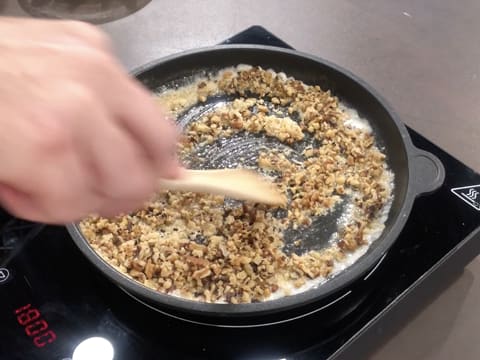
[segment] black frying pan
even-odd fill
[[[185,52],[159,60],[139,68],[132,73],[146,86],[154,91],[168,83],[208,71],[212,71],[239,64],[257,65],[283,72],[309,84],[316,84],[331,91],[358,111],[361,116],[367,118],[373,128],[378,145],[384,149],[389,167],[394,173],[394,200],[381,237],[371,244],[366,254],[353,264],[320,286],[302,293],[266,302],[246,304],[212,304],[181,299],[152,290],[125,276],[106,263],[89,245],[76,224],[69,225],[68,229],[74,241],[87,258],[105,275],[125,290],[158,308],[211,317],[251,317],[276,313],[310,305],[342,290],[364,275],[375,265],[393,244],[404,226],[416,197],[435,191],[444,181],[444,169],[440,161],[433,155],[414,147],[405,127],[387,104],[375,91],[356,76],[335,65],[313,56],[296,51],[265,46],[243,45],[226,45]]]

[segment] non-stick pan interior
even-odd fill
[[[273,53],[267,49],[220,49],[210,52],[202,52],[168,61],[137,74],[139,80],[151,90],[157,92],[187,84],[196,77],[216,72],[225,68],[241,64],[256,65],[292,76],[308,84],[319,85],[324,89],[329,89],[343,101],[358,111],[360,116],[368,120],[374,131],[377,144],[387,155],[387,162],[394,174],[394,198],[386,224],[386,232],[399,213],[406,195],[409,174],[406,149],[401,136],[392,118],[375,96],[370,93],[361,85],[335,69],[311,59],[288,53]],[[302,161],[302,150],[315,141],[309,138],[291,147],[269,137],[241,133],[227,139],[222,139],[212,144],[195,149],[194,155],[183,160],[190,168],[219,168],[244,166],[255,167],[259,151],[277,149],[294,161]],[[318,250],[328,246],[332,236],[338,229],[339,221],[353,199],[345,196],[332,212],[326,215],[316,218],[310,226],[296,229],[289,229],[284,233],[285,249],[286,253],[293,251],[299,254],[309,250]],[[220,96],[209,99],[206,103],[196,104],[179,116],[178,123],[182,127],[201,118],[202,115],[234,99],[230,97]],[[370,252],[381,242],[380,238],[369,248]],[[236,206],[235,201],[227,200],[226,206]],[[278,111],[279,107],[266,101],[268,106]],[[293,241],[301,239],[300,245],[293,246]],[[275,216],[281,217],[286,215],[279,210]]]
[[[68,228],[77,244],[99,269],[128,291],[139,296],[160,307],[165,307],[197,314],[226,318],[265,315],[297,308],[338,296],[349,285],[374,267],[397,238],[409,214],[417,189],[413,189],[413,179],[410,174],[413,168],[409,160],[413,155],[411,141],[405,128],[396,118],[394,114],[370,87],[348,72],[320,59],[293,51],[270,47],[249,45],[235,45],[201,49],[177,55],[148,64],[132,72],[147,88],[154,92],[167,84],[181,81],[194,76],[241,64],[257,65],[284,73],[308,84],[320,85],[324,90],[328,89],[346,103],[357,110],[360,116],[366,118],[373,129],[377,144],[387,156],[387,164],[394,174],[393,202],[382,235],[373,243],[362,257],[322,285],[299,294],[264,302],[241,304],[213,304],[183,299],[167,295],[144,286],[124,276],[100,258],[90,246],[77,225]],[[230,151],[243,152],[245,160],[261,146],[284,146],[273,141],[264,138],[240,139],[229,140],[229,142],[220,147],[201,150],[210,152],[211,156],[208,162],[200,164],[190,159],[192,166],[199,167],[236,165],[228,155]],[[306,230],[301,236],[312,241],[305,241],[303,249],[321,247],[335,227],[337,218],[342,214],[344,208],[340,207],[328,217],[319,220],[319,225],[313,227],[310,236]],[[195,107],[179,118],[181,122],[194,121],[202,111],[207,111],[208,107],[230,99],[218,98],[210,101],[205,106]],[[296,155],[294,150],[291,156]]]

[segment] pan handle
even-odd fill
[[[414,147],[413,158],[413,165],[414,187],[416,192],[416,196],[426,195],[431,193],[441,187],[445,179],[445,169],[439,158],[431,153]]]

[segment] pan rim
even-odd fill
[[[397,215],[387,233],[383,233],[377,241],[381,239],[381,243],[350,266],[347,272],[341,272],[333,277],[336,281],[329,280],[317,287],[304,292],[263,302],[239,304],[207,303],[183,298],[170,295],[151,289],[122,273],[109,264],[91,247],[79,228],[78,224],[67,224],[67,229],[76,244],[84,255],[105,275],[113,281],[127,290],[158,305],[206,316],[255,316],[288,310],[310,304],[333,294],[351,284],[368,271],[391,247],[395,242],[404,226],[412,209],[415,198],[418,194],[415,188],[412,174],[413,170],[413,157],[416,149],[405,126],[390,104],[370,85],[350,71],[320,57],[300,51],[265,45],[219,45],[203,47],[180,52],[148,62],[129,72],[136,77],[149,70],[180,58],[201,54],[235,50],[244,51],[260,50],[291,55],[317,62],[345,76],[358,85],[375,98],[388,114],[402,138],[403,150],[406,154],[407,164],[405,175],[408,179],[404,200]]]

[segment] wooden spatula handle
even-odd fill
[[[212,194],[225,196],[240,200],[245,200],[279,206],[284,206],[286,203],[286,198],[274,184],[270,182],[265,178],[253,171],[244,169],[215,169],[211,170],[185,170],[182,178],[173,180],[163,179],[159,180],[159,185],[162,190],[194,192]]]

